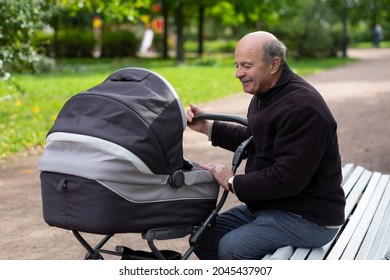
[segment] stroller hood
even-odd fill
[[[65,103],[48,135],[49,140],[51,135],[60,133],[68,139],[70,135],[82,135],[104,140],[129,152],[137,159],[145,164],[149,172],[156,174],[170,174],[183,166],[183,151],[182,144],[183,132],[186,127],[186,121],[184,109],[175,90],[162,76],[149,70],[140,68],[124,68],[113,73],[100,84],[74,96]]]

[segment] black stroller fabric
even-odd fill
[[[190,169],[183,155],[182,139],[186,123],[184,110],[177,94],[171,85],[160,75],[146,69],[138,68],[126,68],[115,72],[99,85],[74,96],[65,103],[47,136],[45,149],[39,163],[41,174],[41,183],[44,219],[50,225],[73,230],[103,234],[131,232],[141,232],[151,228],[184,225],[195,225],[201,222],[215,206],[219,188],[210,172],[199,168],[196,164]],[[183,175],[183,186],[174,189],[170,184],[170,178],[179,170]]]
[[[146,70],[132,68],[120,70],[112,74],[101,84],[77,95],[72,98],[65,104],[49,134],[55,132],[67,132],[92,136],[115,143],[131,151],[143,160],[152,172],[158,174],[169,174],[183,165],[182,136],[183,130],[186,126],[184,114],[180,103],[171,86],[160,77]]]

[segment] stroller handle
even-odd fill
[[[207,228],[211,225],[221,209],[225,202],[227,198],[229,191],[224,190],[219,202],[217,203],[216,207],[203,223],[199,227],[191,236],[189,242],[191,246],[184,255],[182,259],[187,259],[194,249],[198,241],[204,233]],[[202,120],[202,119],[211,120],[217,120],[221,121],[234,122],[240,124],[244,126],[248,126],[248,121],[246,118],[236,115],[219,114],[209,113],[202,113],[194,116],[193,121]],[[251,148],[252,144],[252,135],[250,137],[239,145],[234,154],[232,162],[232,171],[234,175],[238,167],[243,159],[246,159]]]
[[[234,115],[215,113],[201,113],[193,116],[193,121],[204,120],[213,120],[231,122],[237,123],[247,127],[248,125],[248,119],[238,115]],[[235,173],[242,160],[247,158],[250,149],[252,144],[252,135],[240,145],[235,151],[232,163],[232,169],[233,173]]]
[[[193,121],[201,120],[205,119],[206,120],[214,120],[221,121],[234,122],[240,124],[244,126],[248,126],[248,119],[238,115],[221,114],[217,113],[202,113],[194,116]]]

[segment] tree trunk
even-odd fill
[[[203,37],[204,29],[203,31],[204,24],[203,26],[204,20],[204,6],[201,4],[199,7],[199,13],[198,32],[198,56],[201,57],[204,51],[203,42],[204,42]]]
[[[168,35],[169,37],[168,30],[168,23],[169,25],[168,18],[168,11],[169,9],[168,4],[166,0],[162,1],[162,9],[164,25],[163,38],[163,58],[166,59],[168,58],[169,54],[168,55],[169,50],[168,45]]]
[[[184,39],[183,32],[184,20],[183,9],[183,5],[181,2],[176,9],[176,14],[177,40],[177,44],[176,51],[177,57],[176,59],[178,63],[184,63],[185,60],[184,55]]]

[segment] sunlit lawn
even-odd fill
[[[45,141],[46,134],[52,125],[59,111],[67,99],[81,91],[88,89],[100,83],[113,72],[123,67],[140,67],[149,69],[160,74],[170,82],[179,95],[183,105],[187,106],[191,102],[196,104],[229,95],[241,92],[241,84],[234,78],[235,70],[233,55],[209,55],[201,60],[195,59],[188,59],[185,64],[177,65],[173,59],[168,60],[139,58],[105,59],[85,59],[59,60],[56,64],[56,71],[49,74],[45,73],[30,75],[15,75],[13,80],[24,89],[24,93],[18,92],[14,87],[10,90],[5,83],[0,83],[0,159],[35,146],[42,146]],[[304,76],[346,63],[350,60],[334,58],[321,60],[289,60],[290,66],[298,73]]]

